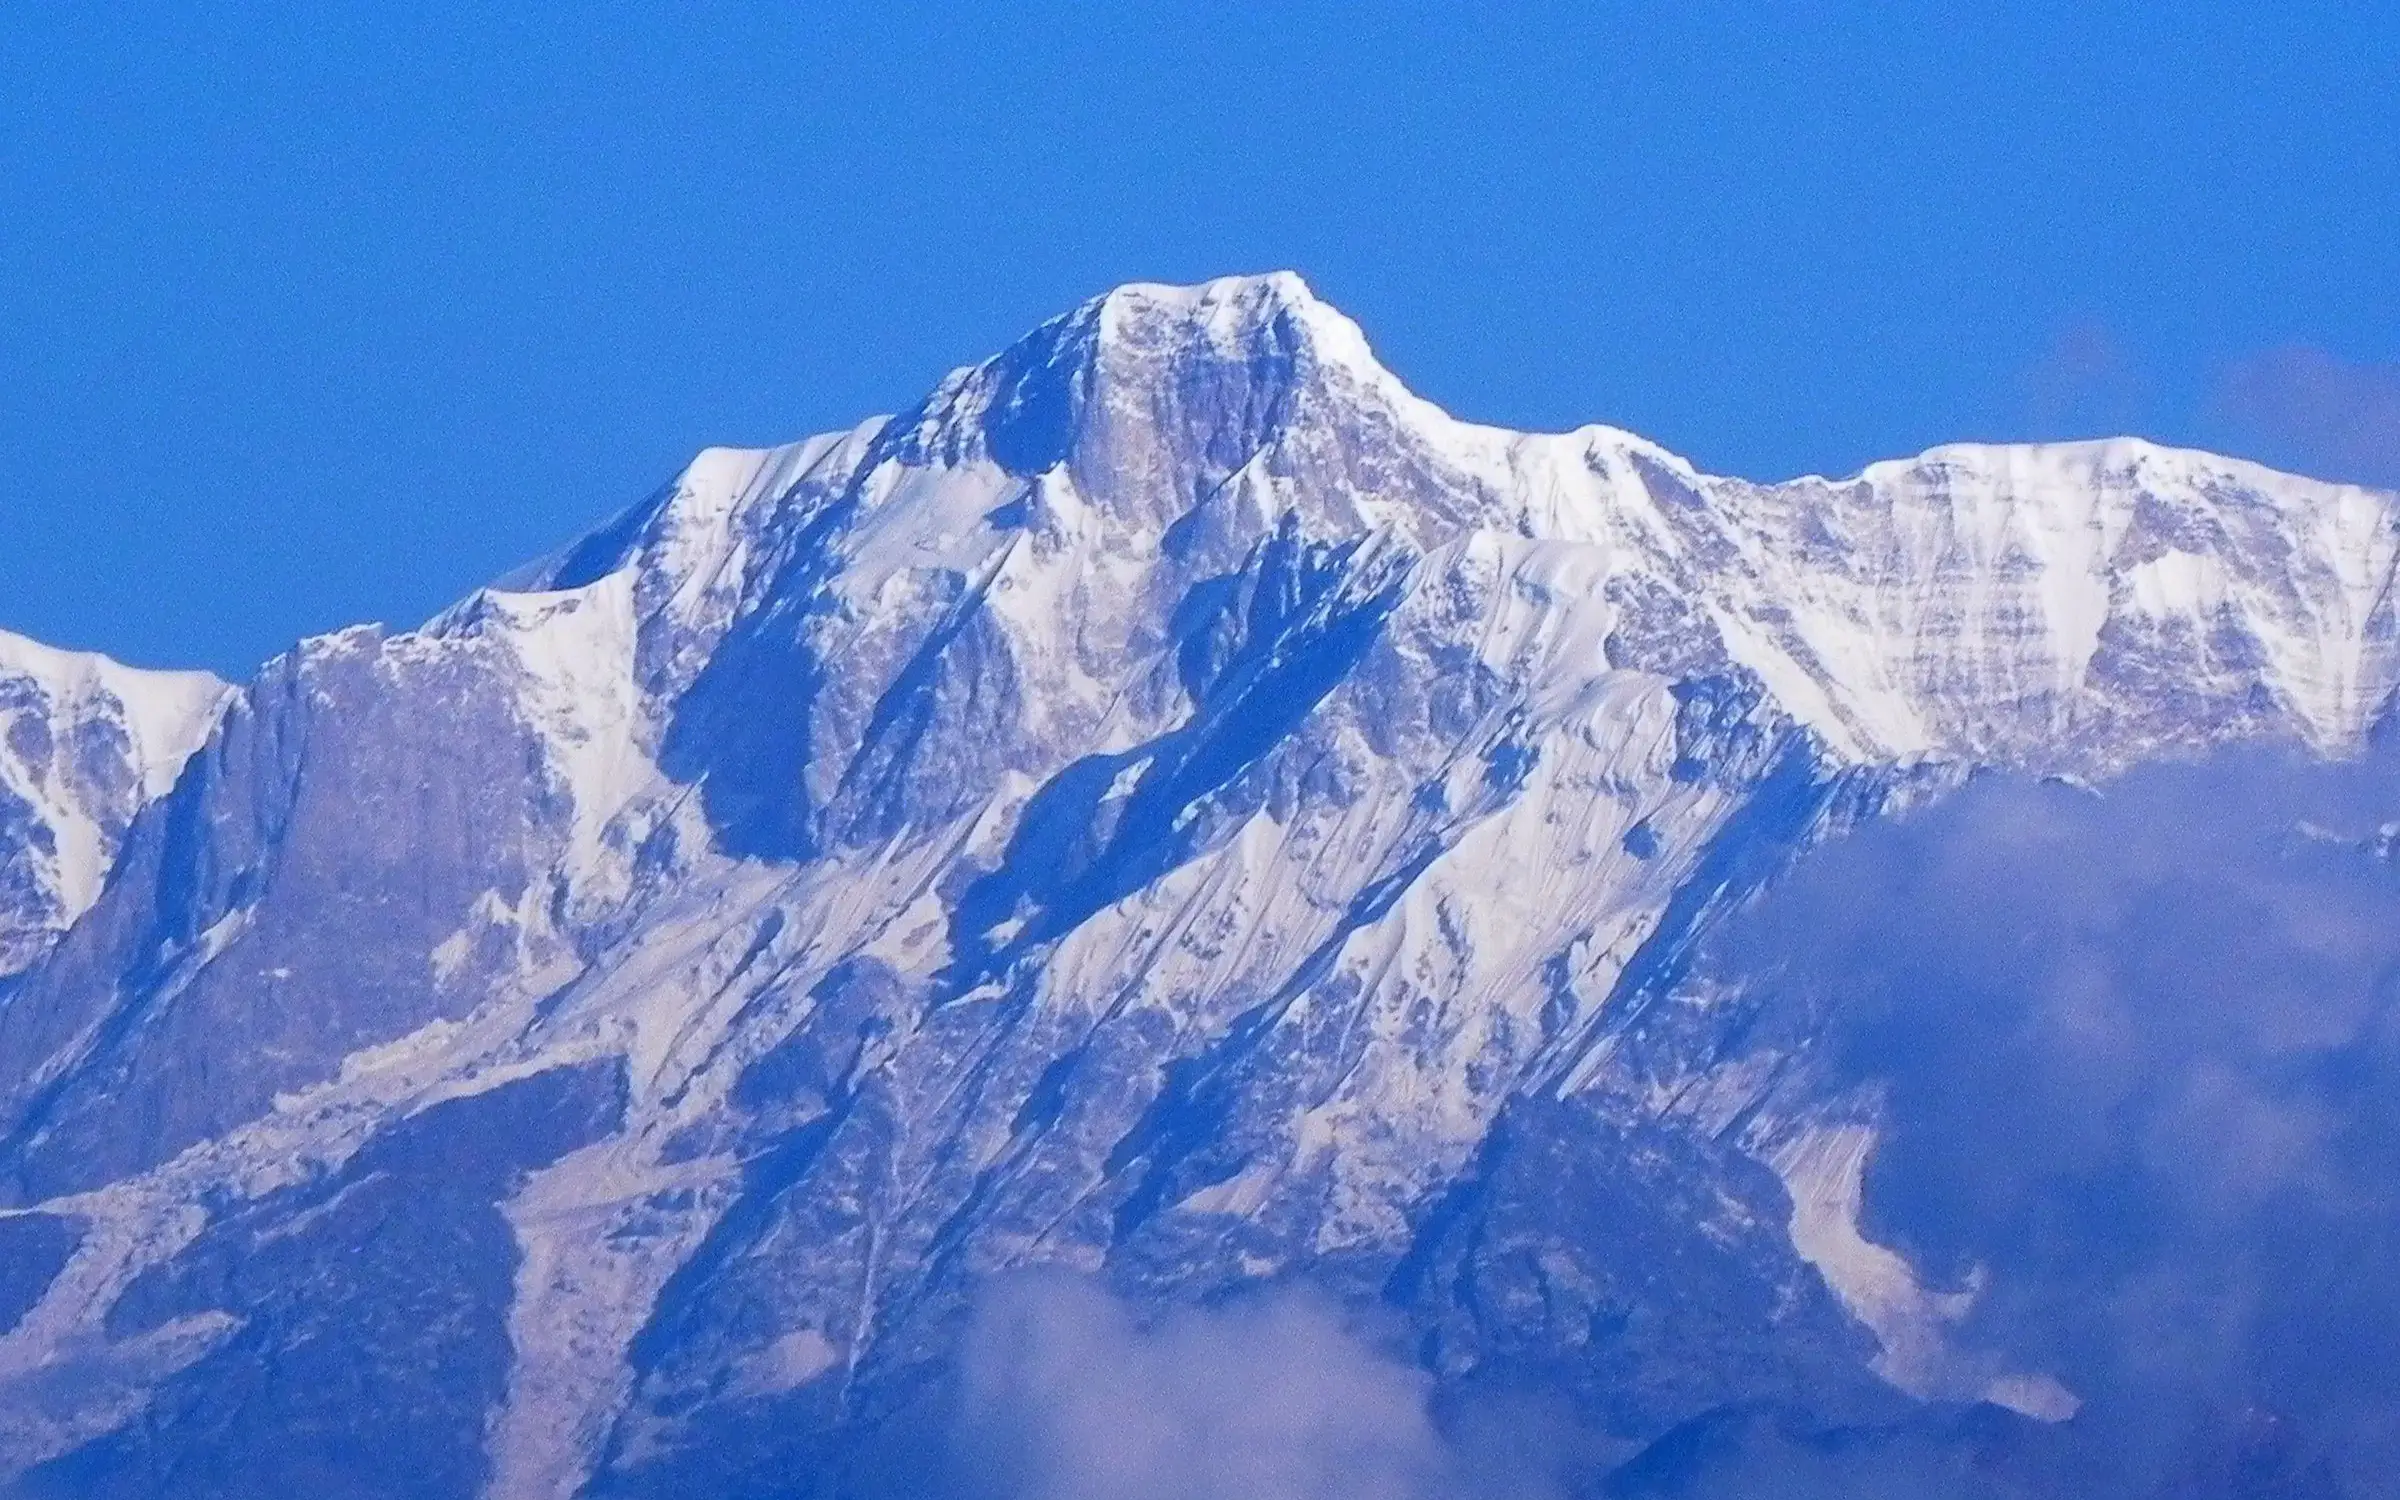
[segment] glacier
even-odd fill
[[[363,626],[304,642],[242,683],[134,672],[0,636],[0,1484],[27,1495],[350,1493],[521,1497],[866,1493],[878,1437],[937,1420],[978,1288],[1012,1269],[1066,1268],[1162,1308],[1300,1280],[1398,1320],[1409,1355],[1444,1391],[1554,1389],[1617,1459],[1708,1413],[1768,1404],[1864,1423],[1949,1401],[2061,1421],[2079,1397],[2048,1370],[1992,1368],[1948,1339],[1973,1292],[1934,1284],[1858,1224],[1879,1100],[1740,1035],[1748,1010],[1691,970],[1695,942],[1813,844],[2000,770],[2087,782],[2240,741],[2358,753],[2400,687],[2400,497],[2138,441],[1943,447],[1837,479],[1725,479],[1615,428],[1529,435],[1460,421],[1412,394],[1296,276],[1118,288],[939,383],[913,410],[773,450],[710,449],[642,504],[409,631]]]

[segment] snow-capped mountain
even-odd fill
[[[1681,967],[1696,934],[1813,840],[1994,766],[2089,778],[2231,740],[2288,739],[2333,756],[2360,746],[2395,688],[2400,498],[2133,441],[1940,449],[1843,480],[1724,480],[1622,431],[1522,434],[1459,422],[1406,391],[1340,313],[1284,275],[1113,291],[943,382],[912,411],[772,451],[709,450],[642,506],[411,632],[364,627],[304,643],[232,692],[0,641],[0,971],[0,1296],[0,1471],[30,1495],[302,1493],[333,1475],[358,1494],[745,1495],[831,1489],[868,1448],[936,1408],[976,1288],[1004,1269],[1063,1265],[1159,1305],[1297,1277],[1392,1314],[1444,1390],[1539,1376],[1622,1455],[1709,1411],[1777,1402],[1848,1421],[1974,1398],[2053,1421],[2078,1400],[2050,1371],[1983,1368],[1944,1342],[1959,1302],[1859,1228],[1872,1105],[1731,1043]]]
[[[138,672],[99,656],[58,651],[0,631],[0,977],[17,972],[38,958],[53,939],[98,899],[103,880],[136,813],[169,791],[183,763],[205,738],[228,687],[205,673]]]

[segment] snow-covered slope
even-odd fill
[[[1838,482],[1719,480],[1621,431],[1525,435],[1458,422],[1405,391],[1350,323],[1289,275],[1114,291],[948,379],[912,411],[774,451],[713,450],[617,522],[406,634],[361,629],[304,644],[240,692],[166,800],[133,821],[107,892],[0,1005],[0,1160],[27,1285],[0,1323],[0,1471],[90,1494],[138,1494],[163,1470],[261,1494],[341,1461],[453,1494],[740,1494],[839,1475],[869,1433],[929,1411],[974,1288],[1002,1268],[1061,1263],[1166,1301],[1297,1275],[1397,1310],[1434,1375],[1457,1386],[1543,1370],[1610,1442],[1633,1446],[1722,1403],[1778,1400],[1843,1415],[1966,1393],[2053,1416],[2073,1399],[2036,1371],[1960,1376],[1939,1345],[1946,1304],[1856,1230],[1857,1102],[1796,1095],[1715,1051],[1706,1025],[1648,1026],[1696,932],[1813,837],[1992,764],[2088,776],[2232,738],[2285,737],[2333,754],[2357,745],[2394,689],[2395,498],[2133,442],[1940,450]],[[340,1431],[338,1460],[290,1435]]]
[[[206,735],[227,686],[204,673],[139,672],[97,655],[62,652],[0,631],[0,976],[18,971],[34,960],[60,932],[95,902],[133,814],[170,789],[184,762]]]

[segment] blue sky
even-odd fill
[[[1109,284],[1291,266],[1354,316],[1404,379],[1462,415],[1527,427],[1613,421],[1733,473],[1836,472],[1942,441],[2138,431],[2348,476],[2400,482],[2400,29],[2388,6],[2049,4],[1316,5],[672,6],[247,5],[6,6],[0,29],[0,626],[141,661],[242,671],[299,635],[370,617],[406,623],[643,493],[705,442],[774,442],[905,404],[940,375]]]

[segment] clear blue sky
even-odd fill
[[[2399,474],[2400,324],[2400,23],[2387,5],[1677,3],[1376,6],[1169,4],[560,6],[411,4],[35,4],[0,11],[0,625],[142,661],[242,671],[299,635],[370,617],[406,623],[643,493],[703,443],[778,441],[908,403],[937,377],[1109,284],[1291,266],[1356,318],[1402,377],[1462,415],[1527,427],[1610,420],[1738,474],[1838,471],[1940,441],[2134,430],[2372,478]]]

